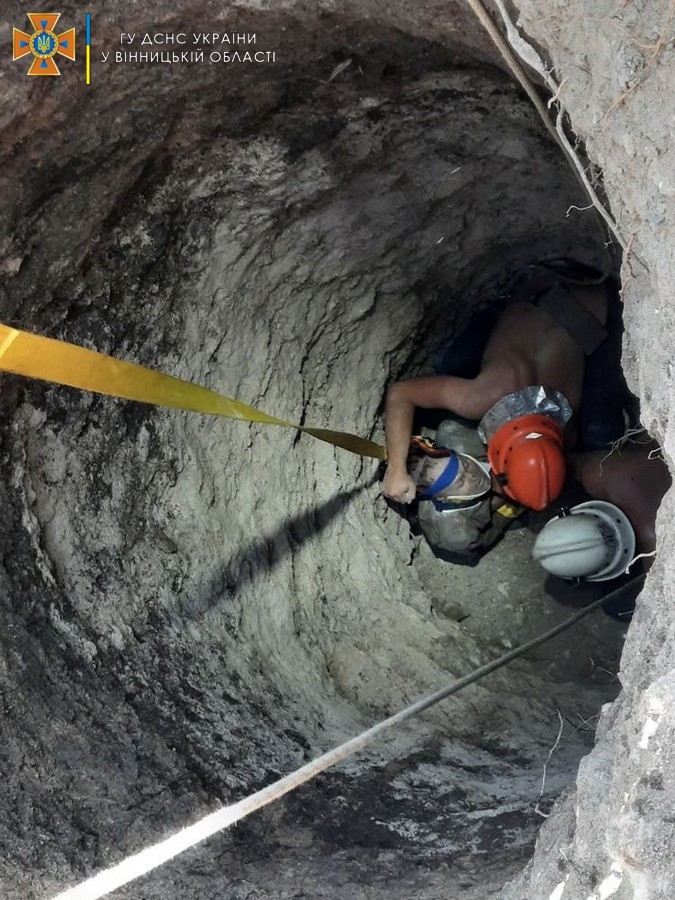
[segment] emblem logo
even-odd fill
[[[13,59],[18,60],[31,53],[34,58],[27,74],[41,76],[60,76],[60,72],[54,57],[59,54],[71,60],[75,60],[75,27],[57,35],[54,30],[61,14],[31,13],[27,14],[34,32],[30,35],[14,27],[13,32]]]

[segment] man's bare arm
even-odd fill
[[[406,469],[406,463],[412,431],[415,408],[444,409],[462,415],[472,415],[474,406],[468,400],[475,381],[451,376],[433,376],[398,382],[390,386],[387,393],[385,420],[387,447],[387,473],[382,488],[386,495],[400,502],[411,502],[415,494],[414,485]]]

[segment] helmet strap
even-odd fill
[[[447,465],[435,481],[419,494],[421,498],[428,498],[440,493],[452,484],[456,477],[459,471],[459,459],[456,453],[451,451]]]

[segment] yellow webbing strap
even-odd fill
[[[494,511],[505,518],[517,518],[525,509],[521,506],[506,500]]]
[[[0,370],[120,398],[151,404],[296,429],[306,433],[320,440],[362,456],[380,459],[386,458],[385,448],[377,443],[348,433],[297,425],[269,415],[257,409],[203,387],[137,364],[124,361],[62,341],[35,335],[0,324]]]

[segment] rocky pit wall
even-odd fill
[[[669,463],[674,452],[672,371],[674,323],[675,159],[672,137],[675,113],[672,101],[674,4],[637,2],[560,2],[545,4],[522,1],[521,28],[551,55],[575,129],[591,156],[601,167],[612,210],[629,245],[622,267],[625,326],[624,367],[631,387],[641,398],[643,423],[657,436]],[[675,895],[675,783],[673,779],[673,670],[675,666],[673,596],[672,490],[663,501],[659,515],[658,554],[628,633],[619,674],[622,690],[616,702],[604,710],[598,725],[596,748],[581,762],[576,792],[561,804],[543,828],[533,861],[526,875],[502,893],[503,900],[570,900],[611,897],[615,900],[665,900]]]
[[[0,306],[2,321],[165,369],[296,421],[343,427],[380,440],[382,395],[391,377],[422,370],[439,341],[459,328],[496,279],[551,248],[602,259],[604,238],[591,212],[565,213],[588,203],[567,165],[465,5],[295,4],[185,5],[180,17],[156,4],[129,3],[94,13],[94,39],[114,51],[120,32],[226,30],[232,22],[279,52],[274,67],[251,70],[95,64],[93,85],[86,90],[62,62],[63,80],[26,78],[23,62],[1,61]],[[46,897],[224,803],[242,796],[568,614],[545,599],[521,529],[474,570],[439,564],[378,498],[373,465],[293,433],[142,407],[3,376],[1,445],[0,688],[2,695],[1,893],[8,898]],[[621,695],[602,715],[591,754],[595,716],[617,693],[616,670],[625,630],[604,617],[459,695],[361,756],[114,896],[132,898],[481,898],[495,895],[525,864],[541,821],[542,768],[564,716],[567,731],[548,764],[542,811],[564,790],[525,873],[503,891],[504,900],[669,897],[672,791],[667,529],[661,529],[660,549],[621,657]],[[627,372],[643,403],[643,419],[670,455],[669,408],[673,159],[668,137],[674,119],[667,89],[673,46],[658,36],[668,10],[639,3],[524,3],[523,28],[552,57],[576,131],[603,172],[613,212],[631,246],[623,267]],[[0,28],[3,47],[26,13],[13,3]],[[80,20],[64,3],[63,22]]]

